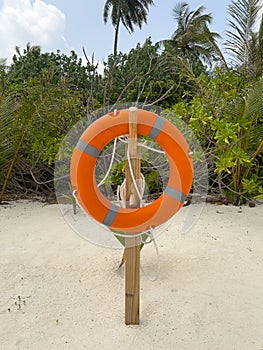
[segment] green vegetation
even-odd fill
[[[141,172],[144,176],[147,189],[148,195],[151,199],[155,199],[159,197],[162,192],[163,185],[163,181],[161,176],[156,168],[151,164],[147,161],[142,159],[141,166]],[[112,171],[112,175],[110,177],[110,184],[115,194],[117,191],[117,187],[121,185],[124,180],[125,176],[125,160],[115,165]]]
[[[28,45],[21,53],[18,48],[11,65],[7,66],[4,60],[0,61],[0,202],[9,196],[30,196],[35,195],[46,197],[54,194],[53,181],[54,162],[61,142],[69,130],[81,119],[99,108],[126,102],[138,102],[145,106],[158,105],[173,112],[191,127],[204,149],[209,167],[209,192],[225,197],[236,206],[250,200],[263,199],[263,143],[262,139],[263,131],[263,20],[258,31],[254,31],[255,15],[258,11],[259,1],[253,0],[231,1],[229,12],[231,19],[225,48],[232,56],[232,61],[228,63],[217,45],[218,34],[209,30],[212,14],[206,14],[203,7],[192,11],[187,3],[180,3],[174,7],[175,30],[171,39],[154,44],[148,38],[143,45],[139,44],[127,53],[117,52],[117,33],[115,39],[115,51],[104,63],[104,74],[99,74],[97,66],[91,61],[84,65],[74,51],[68,56],[58,51],[54,53],[42,53],[40,47]],[[139,8],[133,7],[125,12],[125,19],[119,9],[116,13],[116,1],[106,1],[104,11],[104,20],[108,19],[110,8],[112,12],[111,19],[116,31],[120,22],[132,33],[133,25],[141,26],[146,19],[151,1],[134,1],[145,9],[140,18],[135,16]],[[158,184],[158,172],[146,173],[149,188]],[[122,179],[121,164],[114,169],[113,178]],[[122,1],[123,6],[128,3],[132,6],[132,2]]]

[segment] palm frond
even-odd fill
[[[8,136],[12,133],[12,126],[15,125],[16,117],[15,113],[18,108],[18,104],[12,95],[9,95],[0,97],[0,118],[1,122],[0,135],[0,166],[1,172],[8,159],[13,150],[13,143],[9,140]],[[15,133],[12,138],[15,139]],[[1,175],[0,178],[1,180]]]
[[[209,13],[204,13],[205,7],[201,6],[194,11],[190,11],[189,5],[185,2],[180,2],[174,6],[173,12],[173,16],[176,21],[177,27],[172,36],[170,46],[166,40],[159,43],[166,48],[169,48],[169,46],[178,51],[177,53],[196,59],[200,64],[205,63],[211,65],[214,60],[221,60],[226,68],[227,66],[224,57],[219,47],[215,41],[220,38],[219,34],[210,31],[208,26],[212,20],[212,15]]]
[[[134,30],[134,26],[137,26],[141,29],[143,23],[147,23],[147,18],[149,7],[150,5],[154,5],[154,0],[106,0],[103,11],[103,17],[105,24],[108,20],[109,16],[111,10],[111,21],[115,29],[114,56],[117,52],[117,45],[118,39],[119,27],[120,21],[126,29],[131,34]]]
[[[263,79],[261,79],[261,80],[254,84],[252,88],[250,90],[248,95],[246,99],[246,107],[245,111],[244,116],[248,118],[254,115],[256,115],[257,120],[258,118],[262,120],[263,116]]]
[[[235,63],[243,70],[244,74],[252,74],[250,73],[256,70],[250,66],[256,64],[253,58],[252,50],[255,50],[254,28],[261,5],[261,0],[232,0],[229,6],[228,11],[231,18],[227,21],[230,28],[231,29],[226,31],[227,41],[226,39],[225,45],[226,49],[230,54]]]
[[[21,97],[19,104],[15,100],[12,95],[6,97],[0,100],[0,116],[2,127],[0,131],[0,167],[0,178],[1,182],[0,197],[0,203],[2,200],[11,175],[17,164],[26,139],[35,120],[37,120],[36,127],[41,126],[41,118],[47,117],[48,109],[52,109],[54,96],[58,96],[58,91],[61,91],[59,86],[52,84],[52,74],[48,75],[43,75],[43,82],[41,79],[38,87],[34,86],[31,91],[28,85],[28,93]]]
[[[173,9],[173,16],[174,20],[178,23],[178,27],[182,25],[181,22],[185,16],[189,11],[189,5],[185,2],[180,2],[176,4]]]

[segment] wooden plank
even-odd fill
[[[140,320],[140,246],[140,237],[128,237],[125,242],[126,255],[125,272],[125,322],[127,325],[134,324],[139,324]],[[137,108],[131,106],[129,113],[129,150],[131,166],[133,171],[133,175],[136,180],[140,179],[141,165],[137,142]],[[135,193],[132,179],[129,167],[128,161],[126,161],[126,207],[140,207],[140,201],[139,196]]]

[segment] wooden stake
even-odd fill
[[[134,324],[139,324],[140,318],[139,319],[140,305],[140,237],[132,237],[132,233],[130,235],[125,241],[126,256],[125,271],[125,322],[127,325]],[[127,152],[129,151],[131,166],[135,180],[140,180],[141,164],[137,143],[137,108],[131,107],[129,111],[129,145]],[[133,182],[130,171],[128,160],[126,160],[126,207],[140,207],[140,200],[134,188]]]

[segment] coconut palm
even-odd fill
[[[149,6],[154,4],[153,0],[106,0],[104,7],[103,17],[105,24],[108,20],[110,15],[112,24],[113,24],[115,30],[114,47],[114,55],[118,54],[117,53],[118,38],[119,34],[120,23],[122,23],[129,33],[134,32],[134,25],[138,26],[141,29],[143,23],[147,23],[147,17],[149,9]],[[110,14],[111,10],[111,16]]]
[[[173,49],[177,55],[179,55],[192,61],[199,61],[211,64],[216,59],[220,59],[226,67],[225,59],[216,42],[220,37],[219,33],[211,32],[208,25],[211,24],[212,18],[211,14],[204,13],[205,8],[201,6],[196,10],[191,10],[187,2],[178,2],[173,9],[173,16],[176,23],[177,27],[170,40],[166,40],[161,43],[168,49]]]
[[[255,27],[261,7],[261,0],[232,0],[227,11],[231,17],[229,21],[230,30],[226,32],[227,39],[225,45],[233,61],[244,74],[246,76],[262,75],[263,59],[263,25],[262,21],[259,31],[255,32]]]

